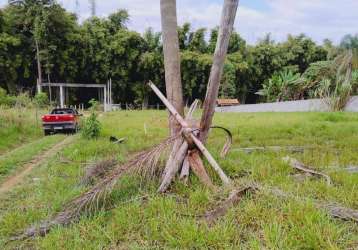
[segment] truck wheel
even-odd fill
[[[44,134],[45,136],[49,136],[51,134],[49,130],[44,130]]]

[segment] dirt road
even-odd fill
[[[0,194],[10,191],[13,187],[20,183],[21,183],[25,176],[26,176],[35,168],[45,163],[48,159],[52,157],[66,146],[72,142],[74,138],[74,136],[69,136],[65,138],[65,139],[54,145],[50,148],[44,152],[42,152],[37,155],[28,162],[21,167],[20,166],[20,171],[14,175],[9,177],[1,184],[0,185]]]

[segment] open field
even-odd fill
[[[47,149],[57,142],[63,139],[63,135],[57,135],[49,137],[44,137],[33,142],[24,145],[12,151],[0,156],[0,181],[10,174],[18,169],[21,165],[26,163],[32,159],[36,155],[40,154]]]
[[[0,195],[0,248],[11,249],[15,247],[47,249],[169,249],[177,248],[216,249],[356,249],[358,245],[358,224],[331,218],[326,212],[315,207],[313,200],[336,202],[347,207],[358,209],[358,174],[350,174],[342,170],[347,166],[358,165],[358,115],[351,113],[278,113],[243,114],[216,113],[214,124],[230,129],[234,137],[233,149],[225,159],[220,159],[219,154],[225,139],[221,131],[212,131],[208,145],[209,149],[218,160],[224,170],[234,181],[237,186],[255,182],[267,187],[277,187],[293,195],[293,198],[278,198],[267,192],[262,191],[246,197],[213,225],[208,225],[198,217],[211,209],[228,194],[229,190],[208,191],[192,175],[188,188],[177,181],[167,195],[156,194],[157,182],[141,183],[137,177],[129,176],[122,179],[110,198],[110,209],[98,212],[92,216],[84,216],[81,221],[66,228],[56,228],[43,238],[5,244],[10,237],[23,229],[48,217],[61,210],[64,204],[88,188],[79,184],[87,163],[114,156],[123,163],[134,153],[161,141],[167,134],[167,113],[163,111],[122,111],[100,115],[103,127],[102,135],[98,140],[89,141],[79,138],[46,163],[36,167],[24,181],[10,192]],[[297,172],[280,160],[287,155],[298,159],[315,169],[330,175],[334,184],[328,187],[324,180],[309,178],[299,180],[294,176]],[[286,146],[307,146],[303,153],[260,151],[249,154],[235,149],[242,147],[269,146]],[[108,141],[111,135],[128,138],[124,144],[116,145]],[[8,154],[5,160],[0,157],[0,166],[15,160],[20,156]],[[209,170],[218,187],[221,182]],[[9,137],[3,133],[1,137],[9,140],[13,133],[9,132]],[[59,137],[55,136],[42,139],[52,141]],[[147,134],[143,133],[145,123],[147,128]],[[33,133],[40,135],[39,129]]]
[[[47,111],[41,110],[36,111],[32,109],[22,108],[13,108],[13,109],[2,107],[0,105],[0,155],[1,155],[20,145],[34,140],[41,137],[43,133],[41,129],[41,116]]]

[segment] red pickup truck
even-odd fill
[[[60,109],[56,109],[52,110],[51,114],[44,115],[42,118],[43,124],[44,134],[46,135],[50,135],[51,133],[60,132],[66,132],[75,133],[78,131],[79,127],[79,118],[83,114],[79,114],[76,109],[68,108],[58,108]]]

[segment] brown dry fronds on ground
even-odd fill
[[[113,159],[105,159],[98,162],[93,163],[88,166],[85,171],[85,173],[81,181],[82,186],[83,185],[92,185],[97,181],[105,176],[105,174],[109,172],[114,168],[117,163],[117,160]]]
[[[45,221],[38,225],[33,226],[24,231],[21,235],[14,237],[10,240],[20,240],[33,237],[46,235],[54,226],[60,225],[64,226],[77,221],[83,213],[84,214],[99,210],[105,206],[106,200],[110,195],[114,187],[122,176],[126,174],[137,174],[141,176],[142,180],[149,179],[153,179],[158,176],[163,169],[161,168],[159,163],[160,159],[165,157],[165,153],[171,148],[178,136],[174,136],[166,139],[159,144],[137,154],[129,161],[124,164],[115,166],[111,171],[107,172],[103,179],[94,186],[68,203],[63,210],[50,219]],[[107,164],[109,162],[103,162],[97,166],[98,170],[103,164]],[[93,174],[99,173],[94,170],[93,169]]]

